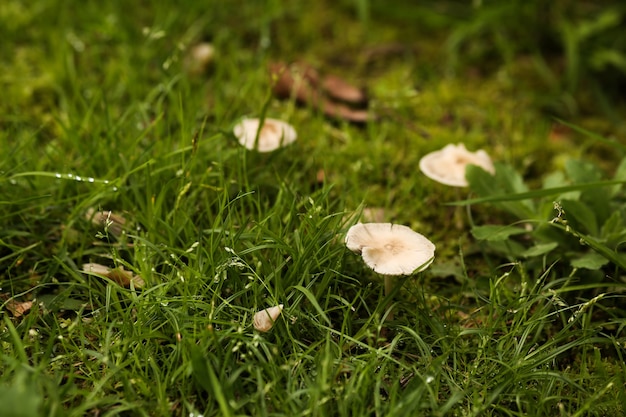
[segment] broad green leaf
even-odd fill
[[[593,14],[592,17],[580,21],[576,27],[575,32],[579,40],[583,41],[594,36],[598,36],[610,29],[620,25],[622,21],[622,16],[620,12],[614,8],[608,8],[599,14]]]
[[[499,196],[526,192],[527,188],[519,175],[511,167],[503,164],[495,163],[496,171],[495,177],[478,166],[470,165],[466,168],[466,178],[471,190],[481,197]],[[502,203],[496,206],[511,213],[522,219],[534,218],[534,211],[532,202],[528,201],[526,202],[502,200]]]
[[[614,175],[614,179],[617,180],[626,180],[626,158],[623,158],[618,166]]]
[[[603,223],[610,215],[611,211],[608,203],[611,198],[611,189],[604,187],[592,187],[581,191],[579,200],[585,202],[590,209],[594,212],[598,223]],[[577,160],[567,160],[565,167],[568,175],[574,183],[581,183],[596,182],[602,179],[603,173],[596,165],[590,162]]]
[[[623,158],[620,163],[615,172],[613,179],[616,180],[626,180],[626,158]],[[623,187],[621,186],[623,185],[617,185],[612,187],[611,188],[611,192],[612,196],[614,196],[618,194]]]
[[[514,168],[509,165],[504,164],[500,163],[496,163],[496,178],[502,188],[508,191],[516,193],[524,192],[528,191],[528,187],[524,182],[522,177]]]
[[[566,178],[564,173],[560,171],[556,171],[545,176],[543,180],[542,187],[543,189],[547,189],[566,186],[570,185],[568,180]],[[570,199],[575,200],[579,199],[580,191],[576,190],[577,191],[573,191],[565,193],[556,197],[557,200],[564,199]]]
[[[603,48],[595,51],[592,55],[590,59],[590,63],[595,69],[599,70],[603,70],[608,67],[613,66],[619,68],[622,72],[626,72],[626,55],[617,49]]]
[[[525,229],[517,227],[505,225],[486,225],[484,226],[476,226],[471,229],[471,233],[477,240],[500,241],[508,239],[510,236],[520,234],[526,233]]]
[[[568,182],[563,172],[559,171],[555,171],[548,174],[543,177],[542,186],[543,189],[550,188],[559,187],[568,185]]]
[[[580,257],[571,261],[570,264],[574,267],[579,268],[583,268],[591,270],[597,270],[601,268],[605,265],[609,263],[609,260],[600,254],[596,252],[590,252],[580,256]]]
[[[588,233],[594,235],[598,235],[598,226],[595,214],[587,205],[582,202],[574,200],[562,200],[560,203],[565,213],[565,217],[568,221],[570,225],[580,232]]]
[[[514,240],[498,240],[492,241],[486,240],[482,242],[484,242],[490,250],[508,257],[510,260],[518,259],[520,255],[526,249],[523,245],[518,242]]]
[[[597,167],[597,166],[591,163],[586,161],[582,161],[574,159],[568,159],[565,164],[565,169],[568,176],[574,183],[579,183],[599,181],[602,177],[602,173]]]
[[[488,196],[502,194],[503,192],[494,180],[494,176],[478,166],[470,165],[466,167],[466,180],[468,181],[470,189],[479,196]]]
[[[559,246],[557,242],[552,242],[548,243],[538,244],[529,248],[521,254],[526,257],[534,257],[543,255],[550,252],[555,249]]]
[[[609,180],[551,188],[535,190],[516,194],[512,193],[505,193],[495,194],[488,196],[447,203],[447,205],[468,205],[482,203],[495,203],[508,202],[553,196],[557,196],[563,193],[574,191],[580,191],[593,188],[613,186],[614,185],[621,185],[626,183],[626,179],[624,180]]]
[[[597,239],[591,236],[582,234],[567,228],[560,224],[552,223],[553,226],[564,230],[580,239],[580,242],[587,245],[620,268],[626,271],[626,256],[623,255],[608,247]]]
[[[626,235],[626,229],[621,212],[622,211],[615,210],[602,226],[600,232],[600,237],[607,241],[621,240],[622,236]]]

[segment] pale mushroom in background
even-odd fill
[[[260,129],[260,119],[256,118],[245,118],[233,128],[233,132],[240,144],[250,150],[256,150],[259,152],[270,152],[292,143],[296,140],[297,136],[295,129],[287,123],[277,119],[265,118]]]
[[[488,172],[495,173],[495,168],[489,156],[485,151],[481,150],[474,152],[468,151],[463,144],[449,144],[442,149],[428,154],[421,158],[419,165],[420,170],[428,177],[438,182],[455,187],[466,187],[468,184],[465,175],[467,165],[476,165]]]
[[[193,75],[199,75],[207,71],[207,70],[214,60],[215,56],[215,48],[211,43],[205,42],[201,42],[191,47],[184,61],[184,66],[189,73]]]
[[[384,275],[385,294],[389,295],[394,287],[393,276],[406,275],[421,271],[429,266],[434,259],[435,245],[424,236],[403,225],[387,223],[358,223],[349,229],[345,239],[346,246],[352,251],[361,254],[365,263],[376,272]],[[393,318],[392,313],[389,313],[388,318]]]
[[[259,311],[254,315],[253,320],[253,325],[255,329],[262,332],[266,332],[270,330],[281,313],[283,309],[283,304],[272,307]]]

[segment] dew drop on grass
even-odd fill
[[[92,177],[90,177],[87,179],[89,183],[94,183],[95,181],[96,180]]]
[[[433,382],[435,378],[433,376],[429,375],[428,375],[425,380],[426,383],[429,384]]]
[[[55,176],[55,177],[59,179],[63,176],[59,173],[56,173]]]
[[[78,176],[75,176],[75,180],[78,181],[83,181],[82,177]]]

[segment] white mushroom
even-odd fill
[[[346,236],[345,242],[347,247],[354,252],[361,254],[365,263],[376,272],[384,275],[385,295],[390,296],[394,285],[393,276],[402,275],[409,275],[415,272],[423,270],[431,264],[434,258],[435,246],[430,240],[406,226],[388,223],[358,223],[350,228]],[[387,316],[390,321],[393,317],[393,313],[391,310]]]
[[[265,118],[263,124],[259,130],[260,119],[256,118],[246,118],[236,125],[233,131],[240,144],[248,149],[260,152],[270,152],[292,143],[296,140],[297,136],[295,129],[287,123],[277,119]]]
[[[388,223],[359,223],[350,228],[345,238],[346,246],[351,250],[361,254],[366,264],[375,271],[384,275],[409,275],[416,271],[425,269],[434,259],[435,245],[425,237],[406,226]]]
[[[215,48],[211,43],[203,42],[195,45],[190,48],[184,62],[184,66],[189,73],[195,75],[199,75],[207,71],[207,70],[215,58]]]
[[[270,330],[281,313],[283,309],[283,304],[265,309],[254,314],[253,321],[253,325],[255,329],[262,332],[266,332]]]
[[[466,187],[468,184],[465,175],[467,165],[476,165],[493,174],[495,170],[494,166],[488,154],[482,150],[475,152],[468,151],[463,144],[449,144],[442,149],[428,154],[421,158],[419,165],[421,171],[428,177],[438,182],[448,185],[458,187]]]

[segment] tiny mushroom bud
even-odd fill
[[[199,75],[207,71],[208,68],[215,58],[215,47],[210,43],[206,42],[202,42],[191,47],[185,59],[184,63],[185,67],[190,74]]]
[[[475,152],[468,151],[463,144],[449,144],[442,149],[428,154],[421,158],[419,165],[421,171],[428,177],[438,182],[448,185],[458,187],[466,187],[468,184],[465,175],[467,165],[476,165],[493,174],[495,170],[494,166],[488,154],[482,150]]]
[[[261,121],[257,118],[246,118],[235,126],[233,132],[240,144],[250,150],[256,150],[259,152],[270,152],[292,143],[296,140],[297,136],[295,129],[287,123],[280,120],[269,118],[265,118],[261,127],[260,125]]]
[[[255,329],[261,332],[266,332],[270,330],[273,326],[278,317],[281,313],[283,309],[283,304],[272,307],[259,311],[254,315],[253,320],[253,325]]]

